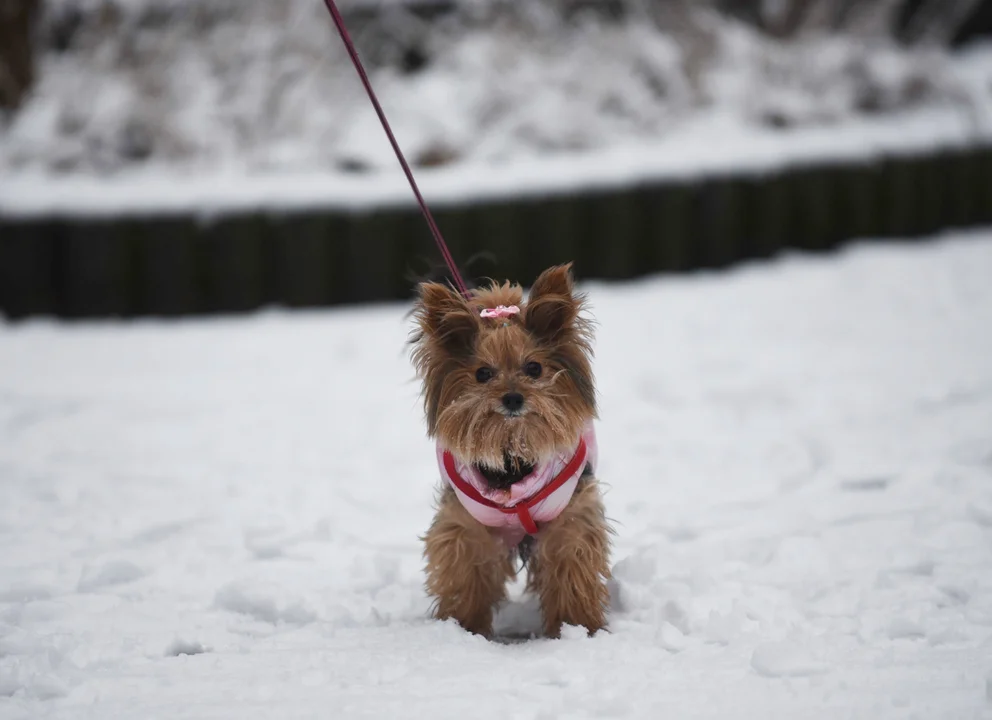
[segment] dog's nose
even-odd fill
[[[524,398],[522,394],[514,392],[503,394],[502,400],[502,404],[507,411],[516,412],[520,410],[524,403]]]

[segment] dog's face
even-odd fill
[[[467,299],[445,284],[423,282],[415,311],[414,362],[422,382],[429,434],[461,459],[476,464],[494,486],[505,486],[527,474],[532,466],[574,446],[585,424],[595,416],[595,392],[591,366],[591,326],[581,315],[582,301],[575,293],[569,265],[546,270],[535,282],[525,305],[520,286],[494,285],[474,291],[472,299]],[[483,309],[518,305],[518,314],[482,318]]]

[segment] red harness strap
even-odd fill
[[[573,457],[557,476],[536,494],[512,507],[506,507],[492,501],[480,494],[474,486],[467,482],[458,474],[453,457],[450,452],[444,452],[444,467],[452,482],[458,490],[475,502],[509,515],[517,515],[527,534],[534,535],[538,532],[538,528],[530,512],[531,507],[546,499],[569,480],[586,462],[587,449],[584,440],[580,438],[578,446]]]

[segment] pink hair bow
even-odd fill
[[[514,315],[519,314],[520,310],[518,306],[505,306],[501,305],[494,308],[487,308],[482,310],[480,314],[482,318],[506,318]]]

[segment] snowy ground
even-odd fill
[[[992,231],[916,246],[863,246],[832,259],[794,258],[724,274],[588,287],[599,328],[597,368],[602,392],[601,471],[618,531],[612,632],[589,639],[570,631],[562,641],[493,644],[427,618],[417,536],[429,522],[435,470],[403,346],[406,330],[403,306],[181,322],[0,325],[0,718],[499,718],[975,718],[992,711]],[[503,630],[533,627],[534,605],[517,599],[500,617]]]

